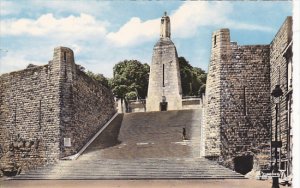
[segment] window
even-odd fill
[[[163,87],[165,87],[165,81],[164,83],[165,77],[165,67],[163,63]]]
[[[288,59],[287,70],[287,85],[288,83],[287,88],[290,89],[292,88],[292,71],[293,73],[292,64],[292,58],[290,58]]]
[[[217,36],[215,34],[214,39],[214,46],[216,46]]]
[[[67,59],[66,54],[66,52],[64,52],[64,56],[62,57],[65,59],[63,59],[65,63]]]

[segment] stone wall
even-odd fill
[[[207,108],[206,104],[207,105],[205,93],[203,93],[201,97],[200,104],[202,112],[201,115],[201,124],[200,135],[201,133],[200,140],[200,155],[201,157],[205,157],[206,155],[205,151],[206,141],[206,126],[207,116],[206,118],[207,112]]]
[[[269,74],[270,70],[269,63],[269,45],[240,46],[235,43],[231,43],[231,54],[228,53],[230,60],[222,66],[221,75],[221,131],[221,154],[223,162],[234,169],[234,164],[232,159],[243,156],[252,156],[254,161],[254,165],[258,165],[262,167],[268,165],[269,150],[270,142],[270,94],[269,90],[270,86],[270,79]]]
[[[67,49],[63,49],[57,53],[63,54],[66,50],[67,57],[65,66],[66,72],[61,76],[65,78],[62,84],[62,94],[61,103],[63,104],[61,107],[62,111],[61,112],[62,122],[63,126],[61,140],[63,144],[65,139],[70,139],[71,143],[71,146],[62,147],[62,157],[68,156],[77,153],[110,118],[116,113],[114,106],[114,100],[112,92],[107,88],[85,74],[85,73],[78,69],[74,63],[72,50]]]
[[[186,99],[182,99],[182,109],[200,109],[202,108],[201,103],[201,98],[184,98]]]
[[[142,112],[146,112],[146,100],[142,99],[143,100],[132,100],[128,101],[128,111],[126,112],[125,102],[121,103],[121,101],[120,99],[116,101],[117,106],[115,107],[118,109],[118,113],[127,113]],[[188,98],[182,99],[182,109],[186,109],[184,110],[191,109],[201,109],[202,107],[201,98],[197,98],[193,97],[194,98]]]
[[[249,156],[253,157],[254,162],[263,167],[267,162],[268,153],[270,138],[269,132],[270,122],[270,110],[269,105],[270,101],[269,56],[269,45],[240,46],[230,42],[230,34],[228,29],[222,29],[213,33],[212,38],[212,52],[208,75],[206,93],[207,100],[206,104],[205,147],[205,157],[218,158],[225,165],[235,169],[234,159],[237,157]]]
[[[60,142],[60,115],[59,102],[60,98],[59,93],[59,73],[57,65],[47,65],[1,75],[0,80],[1,97],[0,104],[0,142],[3,152],[3,156],[0,162],[1,167],[8,165],[9,162],[14,163],[21,167],[25,170],[33,166],[39,166],[46,163],[51,163],[58,159],[60,152],[59,148]]]
[[[115,112],[113,96],[111,92],[106,88],[90,78],[82,72],[74,62],[73,52],[69,48],[59,47],[54,49],[54,53],[53,60],[48,65],[35,67],[19,71],[1,75],[0,80],[0,143],[2,152],[0,162],[1,168],[13,163],[25,170],[48,163],[52,163],[65,156],[74,154],[112,117]],[[70,146],[66,146],[68,139],[64,138],[70,138]]]
[[[221,30],[214,32],[212,36],[212,45],[210,63],[208,68],[208,72],[206,86],[206,118],[207,116],[206,123],[204,126],[205,132],[205,155],[208,157],[216,157],[220,156],[221,152],[220,128],[221,120],[221,84],[220,86],[221,80],[221,67],[227,57],[222,54],[227,52],[228,50],[226,49],[230,47],[230,37],[228,29],[221,29]]]
[[[290,165],[292,157],[291,154],[292,143],[291,130],[292,98],[292,86],[290,80],[288,80],[288,62],[292,57],[291,41],[292,43],[292,17],[287,17],[287,18],[271,43],[270,48],[270,71],[271,85],[270,92],[274,89],[276,85],[279,85],[283,92],[283,95],[280,100],[279,107],[279,115],[278,119],[279,123],[278,130],[278,140],[282,140],[282,146],[280,152],[281,156],[279,161],[282,161],[281,168],[286,169],[288,165]],[[271,101],[272,111],[272,129],[273,131],[272,136],[274,141],[275,139],[275,101],[273,100]],[[291,172],[291,168],[287,170]]]

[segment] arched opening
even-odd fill
[[[164,96],[162,96],[162,102],[160,102],[160,111],[167,111],[167,107],[168,103],[166,101],[166,97]]]
[[[235,157],[234,160],[234,169],[235,171],[244,175],[251,171],[253,167],[253,156],[238,156],[240,157]]]

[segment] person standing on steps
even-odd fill
[[[182,137],[183,140],[186,140],[186,128],[183,128]]]

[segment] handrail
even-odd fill
[[[112,118],[95,134],[81,149],[79,152],[73,155],[62,158],[64,160],[76,160],[85,150],[98,136],[102,133],[105,129],[116,117],[119,113],[117,111]]]

